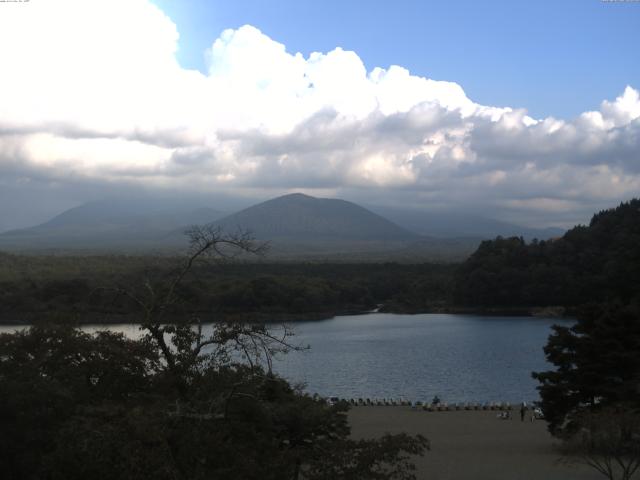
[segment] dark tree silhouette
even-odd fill
[[[551,433],[560,436],[573,433],[581,427],[580,420],[585,412],[592,412],[608,406],[633,405],[640,408],[640,312],[636,306],[606,306],[592,305],[583,309],[573,327],[556,326],[544,350],[549,362],[555,366],[554,370],[533,373],[533,377],[540,382],[539,390],[544,411]]]
[[[276,331],[259,324],[221,323],[206,327],[189,310],[188,295],[180,288],[196,263],[211,255],[215,261],[224,261],[239,253],[259,253],[263,247],[246,234],[229,235],[208,226],[189,230],[191,248],[185,262],[167,278],[148,277],[138,286],[120,286],[107,291],[128,299],[133,314],[140,315],[142,337],[134,341],[106,331],[91,336],[70,325],[35,325],[24,331],[0,336],[0,461],[5,479],[152,479],[223,479],[227,480],[278,479],[415,479],[412,455],[422,455],[429,445],[423,436],[389,435],[377,440],[352,440],[346,414],[348,407],[344,402],[332,406],[290,385],[271,371],[272,356],[296,348],[287,329]]]

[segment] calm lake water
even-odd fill
[[[538,399],[535,383],[530,372],[548,369],[542,349],[554,324],[571,324],[568,320],[527,317],[499,317],[435,314],[404,315],[373,313],[364,315],[335,317],[330,320],[294,323],[295,342],[312,347],[307,351],[291,353],[278,359],[273,366],[275,370],[291,381],[306,383],[308,391],[326,396],[353,397],[402,397],[412,400],[429,400],[436,394],[445,402],[473,401],[478,402],[501,401],[518,402]],[[107,327],[134,337],[138,334],[137,326],[114,325]],[[105,326],[87,326],[85,330],[94,331]],[[11,327],[0,327],[0,331],[8,331]]]
[[[290,355],[278,364],[277,370],[290,380],[305,382],[309,391],[342,397],[403,397],[413,400],[429,400],[436,394],[446,402],[475,401],[502,401],[519,402],[537,399],[536,383],[531,377],[532,371],[549,369],[542,350],[554,324],[572,322],[564,320],[527,317],[487,317],[463,315],[428,314],[415,315],[369,314],[367,315],[338,317],[322,322],[307,322],[296,325],[298,341],[311,345],[310,351]]]

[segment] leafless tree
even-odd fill
[[[566,461],[586,464],[594,469],[610,480],[631,480],[638,471],[640,464],[640,412],[629,407],[623,406],[612,406],[584,414],[580,419],[581,429],[564,440],[563,451]]]
[[[265,325],[239,322],[217,322],[205,329],[199,316],[183,307],[184,315],[175,317],[176,306],[182,301],[178,292],[180,286],[198,262],[208,261],[216,263],[225,262],[244,254],[263,256],[269,247],[267,243],[257,242],[249,232],[241,230],[229,233],[214,225],[192,226],[185,232],[189,240],[189,247],[185,260],[169,277],[159,281],[153,281],[147,278],[136,288],[119,287],[116,292],[129,298],[139,309],[141,316],[141,329],[146,340],[155,344],[161,353],[166,370],[182,380],[197,372],[200,367],[216,362],[227,364],[230,358],[241,358],[252,367],[261,365],[271,372],[273,356],[301,348],[289,341],[293,331],[285,325],[269,328]]]

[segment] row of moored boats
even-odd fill
[[[352,398],[348,399],[335,397],[330,397],[327,402],[333,405],[341,402],[345,402],[353,406],[409,406],[416,410],[435,411],[486,410],[498,410],[502,411],[514,409],[514,405],[506,402],[488,402],[484,403],[470,402],[463,402],[457,403],[412,401],[405,399],[383,398]]]

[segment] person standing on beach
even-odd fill
[[[526,410],[527,410],[526,404],[524,401],[521,405],[520,411],[521,421],[524,422]]]

